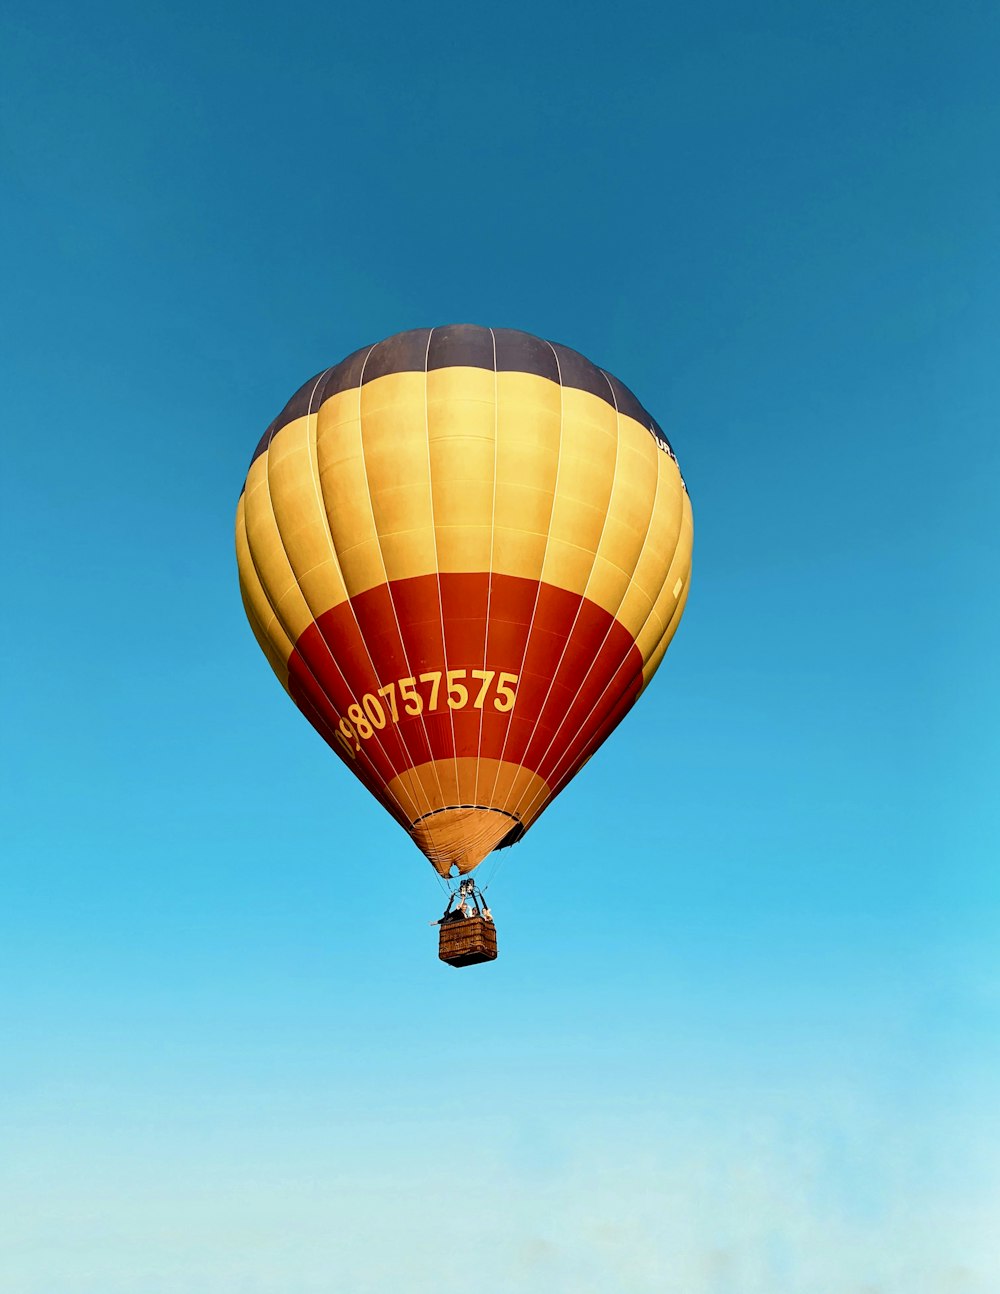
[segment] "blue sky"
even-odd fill
[[[4,841],[0,909],[0,1290],[28,1294],[253,1294],[464,1290],[474,1261],[480,1290],[556,1294],[992,1294],[1000,1285],[994,1237],[1000,1208],[998,881],[997,365],[1000,17],[990,4],[556,6],[347,8],[15,3],[1,35],[5,413]],[[694,586],[682,629],[644,702],[499,870],[491,891],[503,948],[498,964],[458,974],[438,965],[430,927],[442,899],[431,869],[289,705],[251,638],[237,596],[231,522],[246,463],[263,428],[305,377],[363,344],[408,327],[459,321],[523,328],[577,348],[627,382],[670,434],[691,490],[696,522]]]

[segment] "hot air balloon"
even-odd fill
[[[511,329],[459,325],[407,331],[361,349],[304,383],[266,430],[254,454],[238,504],[236,538],[240,585],[247,616],[260,647],[294,702],[341,760],[403,828],[442,876],[467,874],[495,849],[517,842],[619,723],[652,678],[680,621],[689,588],[693,513],[674,452],[661,428],[620,381],[569,348]]]

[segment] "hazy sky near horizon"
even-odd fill
[[[0,872],[0,1292],[15,1294],[374,1294],[399,1290],[501,1294],[994,1294],[1000,1286],[1000,972],[997,611],[1000,13],[989,3],[558,5],[211,6],[11,0],[0,27],[5,455],[4,816]],[[574,347],[627,382],[668,432],[690,488],[696,521],[693,588],[682,628],[643,702],[495,874],[501,960],[458,974],[436,962],[434,872],[290,706],[251,637],[238,598],[231,526],[247,461],[264,427],[304,379],[361,345],[406,328],[450,321],[519,327]]]

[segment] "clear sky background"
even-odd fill
[[[724,3],[617,5],[64,4],[10,0],[0,41],[2,123],[4,824],[0,911],[0,1290],[5,1294],[460,1294],[994,1294],[1000,1287],[1000,1038],[998,712],[1000,13],[993,3]],[[518,327],[569,344],[623,378],[666,428],[690,486],[696,522],[694,585],[683,625],[644,701],[501,867],[491,890],[503,950],[497,964],[456,973],[435,960],[440,891],[429,866],[289,704],[250,635],[238,598],[231,526],[245,467],[261,431],[303,379],[361,345],[407,328],[453,321]]]

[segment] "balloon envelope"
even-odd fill
[[[284,688],[338,756],[402,825],[441,874],[471,871],[492,849],[518,839],[627,713],[661,662],[684,609],[690,576],[693,513],[674,453],[661,429],[624,385],[568,348],[518,331],[462,325],[406,332],[358,351],[304,384],[266,431],[257,448],[237,507],[236,544],[243,602],[254,634]]]

